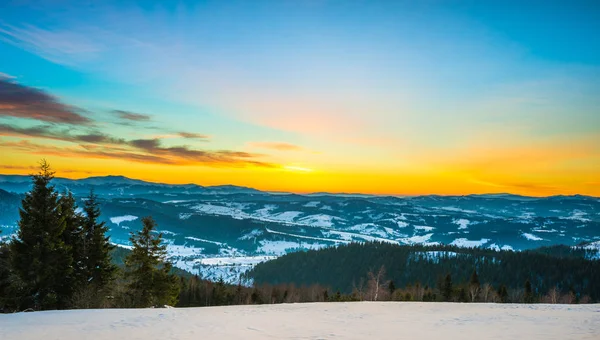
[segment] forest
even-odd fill
[[[317,283],[345,294],[355,294],[364,288],[375,273],[381,272],[381,279],[393,287],[418,287],[426,292],[417,294],[419,300],[428,292],[439,300],[463,301],[461,289],[468,291],[472,283],[481,282],[498,293],[502,287],[514,295],[508,301],[520,302],[528,289],[531,301],[540,302],[550,292],[568,296],[573,295],[573,299],[597,301],[600,297],[600,261],[590,259],[597,254],[593,250],[563,246],[555,246],[520,252],[477,248],[463,248],[442,245],[434,246],[405,246],[377,242],[373,243],[354,243],[341,246],[288,254],[274,260],[259,264],[247,274],[257,284],[267,283],[271,284],[292,283],[296,285],[309,285]],[[456,289],[452,298],[441,296],[447,280],[452,280]]]

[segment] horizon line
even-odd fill
[[[186,183],[179,183],[159,182],[137,178],[134,178],[122,175],[114,175],[109,175],[94,176],[82,177],[69,177],[55,176],[56,179],[76,180],[83,180],[95,178],[120,177],[126,179],[153,184],[174,185],[180,186],[193,185],[207,188],[225,186],[232,186],[260,191],[260,192],[272,194],[293,194],[306,196],[313,195],[345,195],[391,197],[420,197],[429,196],[452,197],[479,196],[506,195],[516,196],[530,198],[572,197],[579,196],[600,199],[600,196],[587,195],[578,193],[572,194],[536,195],[526,195],[507,192],[468,193],[462,194],[447,194],[433,193],[411,194],[397,194],[375,193],[349,192],[310,191],[304,192],[276,190],[264,190],[248,186],[229,183],[212,185],[204,185],[192,182]],[[0,173],[0,176],[6,176],[29,177],[34,174],[8,174]]]

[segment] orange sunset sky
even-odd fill
[[[600,10],[590,2],[528,3],[511,2],[483,3],[418,2],[261,1],[168,3],[107,1],[90,8],[77,2],[63,8],[44,2],[32,9],[17,3],[0,6],[0,172],[4,174],[31,174],[42,157],[48,160],[60,177],[78,178],[113,174],[163,183],[232,184],[273,191],[395,194],[399,195],[496,193],[503,192],[538,196],[576,194],[600,196]]]

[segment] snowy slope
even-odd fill
[[[176,339],[180,340],[213,339],[227,340],[250,339],[448,339],[474,340],[489,339],[544,339],[598,339],[600,332],[600,305],[543,305],[427,303],[362,302],[358,303],[322,303],[213,307],[176,309],[122,309],[55,311],[0,315],[0,339],[37,340],[104,340],[127,339],[153,340]]]

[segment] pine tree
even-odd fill
[[[78,291],[85,285],[86,281],[83,264],[83,260],[84,256],[83,251],[83,238],[82,223],[83,219],[80,213],[76,213],[76,206],[75,199],[70,191],[62,194],[59,200],[60,211],[61,217],[65,225],[62,235],[62,239],[65,245],[69,247],[73,261],[72,265],[73,269],[71,277],[65,278],[65,284],[70,284],[73,291]]]
[[[133,250],[127,258],[125,262],[126,268],[126,276],[130,281],[128,284],[128,291],[133,301],[134,307],[144,307],[168,305],[176,305],[180,287],[177,276],[170,273],[172,266],[166,259],[167,252],[166,246],[161,244],[162,240],[162,234],[154,234],[156,224],[151,217],[146,217],[142,219],[143,226],[142,230],[131,234],[130,240],[133,245]]]
[[[444,301],[450,301],[452,300],[453,286],[451,276],[450,274],[447,274],[444,280],[443,287],[442,295],[444,299]]]
[[[66,308],[72,293],[71,286],[68,281],[72,276],[72,260],[71,249],[65,243],[63,239],[63,233],[66,227],[65,219],[61,215],[62,211],[57,193],[51,183],[54,173],[44,159],[40,164],[40,172],[32,176],[33,184],[32,190],[25,195],[20,212],[19,229],[16,236],[11,243],[11,267],[22,283],[22,289],[27,297],[22,303],[23,308],[45,309]]]
[[[508,301],[508,291],[505,285],[503,284],[499,287],[498,292],[500,302],[505,303]]]
[[[531,282],[530,282],[528,278],[525,283],[525,294],[524,299],[525,303],[533,303],[533,294]]]
[[[388,289],[390,296],[392,296],[396,289],[395,285],[393,280],[390,280],[388,285]]]
[[[105,234],[108,232],[108,228],[103,221],[99,222],[100,213],[99,204],[96,196],[92,190],[86,200],[84,207],[85,216],[83,218],[83,240],[84,266],[86,277],[86,281],[96,289],[101,289],[113,281],[117,268],[112,262],[111,252],[115,247],[109,243],[109,237]]]

